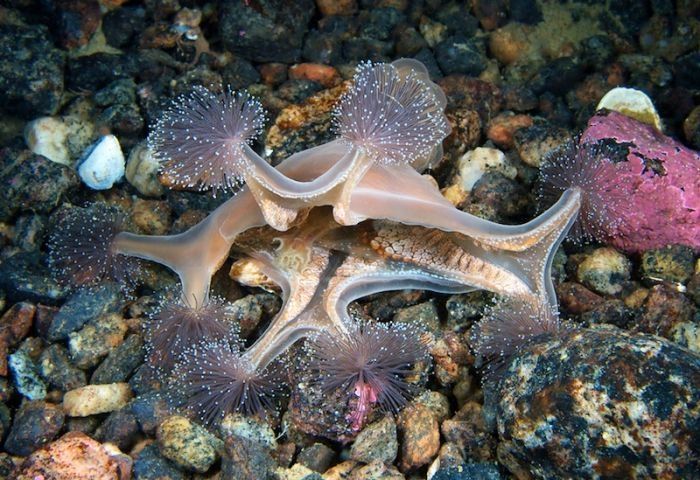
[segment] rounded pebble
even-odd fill
[[[87,150],[77,164],[77,171],[82,181],[89,187],[95,190],[105,190],[110,188],[125,175],[125,160],[118,139],[113,135],[107,135],[102,137]]]
[[[130,386],[126,383],[114,383],[112,384],[90,385],[66,392],[63,399],[63,408],[67,415],[73,417],[83,417],[100,413],[110,412],[121,408],[127,404],[132,397],[132,392]]]
[[[577,279],[586,286],[595,292],[608,295],[615,295],[621,293],[623,289],[623,282],[628,281],[631,273],[631,264],[627,257],[613,248],[607,247],[603,247],[595,250],[588,255],[579,265],[577,271]]]
[[[162,455],[185,469],[202,473],[207,471],[217,459],[218,455],[214,444],[216,440],[205,429],[191,422],[187,418],[179,416],[171,416],[162,423],[157,430],[158,444]]]
[[[356,438],[350,450],[350,457],[355,460],[365,463],[370,463],[375,460],[387,463],[392,463],[395,459],[398,453],[398,447],[396,423],[391,416],[385,416],[384,418],[365,427]]]
[[[69,129],[64,122],[57,118],[53,117],[42,117],[28,123],[25,128],[24,135],[25,141],[30,150],[34,153],[45,157],[53,162],[68,166],[72,165],[66,142]]]

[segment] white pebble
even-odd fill
[[[458,177],[455,182],[461,184],[461,188],[468,193],[481,177],[486,173],[491,171],[498,172],[509,178],[514,179],[517,174],[517,170],[507,160],[503,152],[497,149],[481,147],[467,152],[458,160]]]
[[[111,188],[115,182],[119,181],[124,176],[125,170],[125,159],[118,140],[114,135],[107,135],[102,137],[90,147],[87,150],[77,164],[78,173],[83,182],[89,187],[95,190],[105,190]]]
[[[51,161],[68,166],[71,164],[69,152],[66,143],[69,129],[65,123],[60,119],[52,117],[42,117],[28,123],[24,131],[24,138],[28,147],[33,153],[44,156]]]

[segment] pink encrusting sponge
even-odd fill
[[[589,203],[591,207],[580,221],[592,223],[583,227],[597,240],[629,252],[637,252],[673,244],[682,244],[700,250],[700,153],[689,149],[651,126],[614,111],[602,110],[591,118],[579,141],[578,148],[571,149],[562,156],[544,163],[541,172],[545,189],[560,189],[573,186],[582,189],[583,204]],[[587,180],[579,185],[581,177]],[[582,175],[581,169],[589,171]]]

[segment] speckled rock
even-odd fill
[[[16,480],[36,480],[40,478],[48,480],[128,480],[131,476],[131,469],[132,465],[130,457],[122,454],[116,447],[103,445],[81,432],[71,432],[64,435],[60,439],[33,453],[22,463],[17,472]]]
[[[504,372],[502,382],[496,386],[498,431],[501,439],[498,451],[499,461],[518,478],[590,478],[595,477],[622,478],[691,478],[700,470],[700,444],[697,440],[697,420],[700,416],[700,357],[665,340],[652,336],[626,333],[612,327],[599,327],[569,334],[564,337],[530,347],[514,358]]]
[[[172,462],[162,456],[156,444],[154,443],[143,448],[138,454],[134,461],[133,472],[135,480],[185,480],[191,477],[188,474],[182,471]]]
[[[448,75],[456,73],[465,74],[471,76],[478,76],[486,67],[486,58],[479,44],[476,40],[467,38],[462,36],[453,36],[447,38],[436,46],[435,52],[437,61],[442,71]]]
[[[347,480],[403,480],[406,478],[394,466],[386,464],[380,461],[374,461],[367,465],[361,466],[353,470]]]
[[[106,384],[126,381],[131,374],[143,361],[145,354],[143,338],[139,335],[130,335],[122,344],[113,349],[94,371],[91,377],[91,383],[100,384]]]
[[[494,432],[490,430],[484,419],[484,414],[481,404],[471,401],[464,404],[453,417],[442,422],[441,431],[445,441],[453,443],[459,450],[461,457],[473,461],[491,461],[495,460],[497,440]]]
[[[0,183],[5,186],[3,194],[4,201],[0,203],[0,221],[7,221],[19,212],[28,211],[39,213],[48,213],[57,206],[61,198],[68,190],[77,186],[78,182],[77,176],[69,167],[54,162],[42,156],[33,154],[27,150],[14,155],[6,152],[0,154],[7,163],[0,175]]]
[[[207,471],[218,458],[216,447],[218,441],[202,427],[191,422],[187,418],[179,416],[171,416],[160,425],[157,430],[158,445],[162,455],[185,469],[202,473]]]
[[[0,286],[5,292],[9,300],[14,301],[28,300],[36,303],[55,304],[67,296],[68,290],[53,279],[50,271],[42,261],[42,256],[37,252],[20,252],[0,263]]]
[[[317,442],[307,447],[304,447],[299,453],[297,457],[297,463],[301,464],[314,471],[321,473],[325,472],[332,463],[337,453],[331,448],[324,444]]]
[[[252,439],[247,437],[232,434],[226,438],[224,446],[224,453],[222,457],[221,468],[221,473],[224,478],[249,478],[264,479],[271,478],[273,473],[278,466],[272,457],[271,450]]]
[[[692,321],[695,316],[697,309],[687,297],[668,284],[659,284],[650,289],[643,305],[644,309],[642,315],[635,319],[634,330],[657,335],[667,338],[672,338],[672,331],[680,324]]]
[[[39,361],[39,367],[41,375],[49,384],[52,387],[64,391],[72,390],[86,385],[86,376],[84,372],[73,365],[70,361],[67,349],[60,344],[56,343],[49,346],[42,351]]]
[[[576,274],[579,281],[592,290],[597,293],[608,295],[612,295],[619,294],[623,289],[623,283],[630,279],[631,269],[631,264],[625,255],[610,247],[602,247],[595,250],[588,254],[582,262],[578,266]]]
[[[288,468],[277,468],[274,474],[274,478],[278,480],[324,480],[322,476],[318,473],[301,464],[298,463]]]
[[[585,287],[579,283],[573,282],[563,282],[555,286],[558,300],[563,311],[575,314],[580,314],[591,310],[602,304],[605,299]]]
[[[63,426],[65,414],[59,406],[41,401],[29,401],[23,402],[15,414],[13,423],[4,445],[5,450],[15,455],[26,456],[52,441]]]
[[[694,257],[693,250],[686,246],[677,245],[659,249],[647,251],[642,254],[641,272],[643,276],[652,281],[663,281],[683,284],[687,282],[693,273],[694,269]]]
[[[78,290],[70,296],[53,318],[47,333],[48,340],[53,341],[66,339],[70,333],[77,331],[90,321],[104,314],[116,312],[122,307],[123,297],[117,284],[106,282],[94,288]]]
[[[257,62],[277,62],[292,63],[300,58],[303,35],[307,29],[307,25],[314,13],[315,7],[313,0],[305,0],[297,2],[286,2],[278,0],[262,0],[256,4],[255,8],[251,5],[236,2],[226,3],[221,10],[219,20],[219,31],[225,48],[249,60]]]
[[[132,392],[128,384],[124,383],[114,383],[112,384],[90,385],[66,392],[63,398],[63,406],[67,415],[83,417],[100,413],[110,412],[124,407],[132,397]]]
[[[68,166],[72,166],[72,163],[67,145],[67,138],[69,134],[68,126],[59,118],[46,116],[48,117],[41,117],[30,122],[24,127],[24,136],[25,142],[30,150],[34,153],[42,156],[56,163]]]
[[[436,305],[433,301],[419,303],[419,304],[398,309],[393,317],[392,321],[396,323],[403,323],[415,326],[416,330],[420,328],[435,333],[439,332],[440,328],[439,316]]]
[[[154,158],[152,152],[144,143],[140,143],[130,151],[126,166],[125,175],[127,181],[143,195],[150,197],[159,197],[166,191],[158,180],[157,173],[160,166],[159,162]]]
[[[69,349],[72,361],[77,366],[84,369],[96,366],[110,351],[118,346],[122,343],[128,327],[121,315],[117,314],[107,314],[94,319],[80,330],[69,335]]]
[[[391,416],[385,416],[384,418],[365,427],[356,438],[350,450],[350,457],[355,460],[365,463],[370,463],[375,460],[387,463],[393,463],[398,453],[398,447],[396,423]]]
[[[150,235],[164,235],[170,230],[172,212],[168,202],[164,201],[152,200],[138,199],[133,203],[131,217],[135,225],[145,234]]]
[[[162,397],[159,392],[149,392],[147,393],[142,393],[132,400],[129,407],[131,411],[136,417],[142,431],[148,435],[154,436],[157,428],[170,414],[169,407],[166,402]]]
[[[136,417],[127,407],[113,412],[101,424],[95,432],[95,438],[99,441],[112,443],[118,446],[121,451],[129,451],[140,436],[140,429]]]
[[[9,356],[8,362],[9,368],[12,374],[13,383],[19,393],[31,400],[41,400],[45,398],[47,393],[46,386],[39,374],[37,366],[34,361],[26,351],[19,349]]]
[[[240,438],[245,438],[256,444],[260,447],[272,451],[277,447],[277,437],[274,431],[271,427],[268,422],[262,420],[236,413],[226,415],[220,426],[221,434],[225,437],[234,436]]]
[[[527,27],[521,24],[513,22],[498,29],[492,32],[489,38],[489,49],[492,55],[500,62],[505,65],[509,65],[519,60],[527,53],[529,44],[527,36]]]
[[[501,480],[502,477],[496,464],[492,463],[472,463],[456,466],[451,466],[437,471],[431,480]]]
[[[44,25],[36,24],[31,26],[3,24],[0,28],[0,95],[3,99],[3,107],[26,118],[53,114],[59,107],[64,85],[63,69],[65,61],[63,53],[52,44],[50,32]]]
[[[491,120],[487,126],[486,130],[486,134],[489,140],[493,141],[499,147],[505,149],[511,149],[514,145],[514,135],[519,129],[533,126],[533,120],[530,115],[522,114],[515,114],[512,112],[505,112],[498,115]]]
[[[496,115],[502,108],[503,100],[501,90],[495,85],[489,82],[470,77],[466,75],[454,74],[441,79],[437,82],[447,97],[448,103],[448,110],[454,108],[463,108],[473,110],[478,112],[483,123],[488,123],[492,117]]]
[[[440,445],[440,434],[438,422],[429,408],[421,403],[413,403],[404,409],[398,416],[397,423],[402,440],[400,447],[400,466],[403,471],[414,469],[427,464],[437,455]]]

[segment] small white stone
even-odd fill
[[[79,176],[87,186],[95,190],[105,190],[111,188],[115,182],[119,181],[124,176],[125,170],[125,160],[118,139],[113,135],[107,135],[102,137],[89,148],[78,162],[77,167]]]
[[[606,109],[616,111],[622,114],[653,126],[658,130],[662,132],[662,122],[650,98],[643,92],[637,89],[621,87],[616,87],[607,92],[600,101],[595,110]]]
[[[106,384],[90,385],[72,390],[65,393],[63,400],[63,407],[66,415],[76,417],[83,417],[96,414],[110,412],[120,409],[128,403],[132,397],[132,392],[128,383],[114,383],[112,384]]]
[[[24,138],[27,145],[32,152],[36,154],[41,155],[54,162],[65,165],[71,165],[70,157],[66,143],[69,129],[63,121],[54,117],[42,117],[28,123],[24,131]]]
[[[458,183],[464,191],[470,191],[480,178],[487,172],[498,172],[509,178],[514,179],[517,174],[516,168],[509,163],[503,152],[497,149],[481,147],[467,152],[458,160],[458,173],[454,183]]]
[[[160,165],[158,161],[153,155],[152,151],[142,142],[131,150],[127,163],[125,175],[128,182],[138,190],[143,196],[160,197],[164,192],[164,188],[158,180],[157,175]]]

